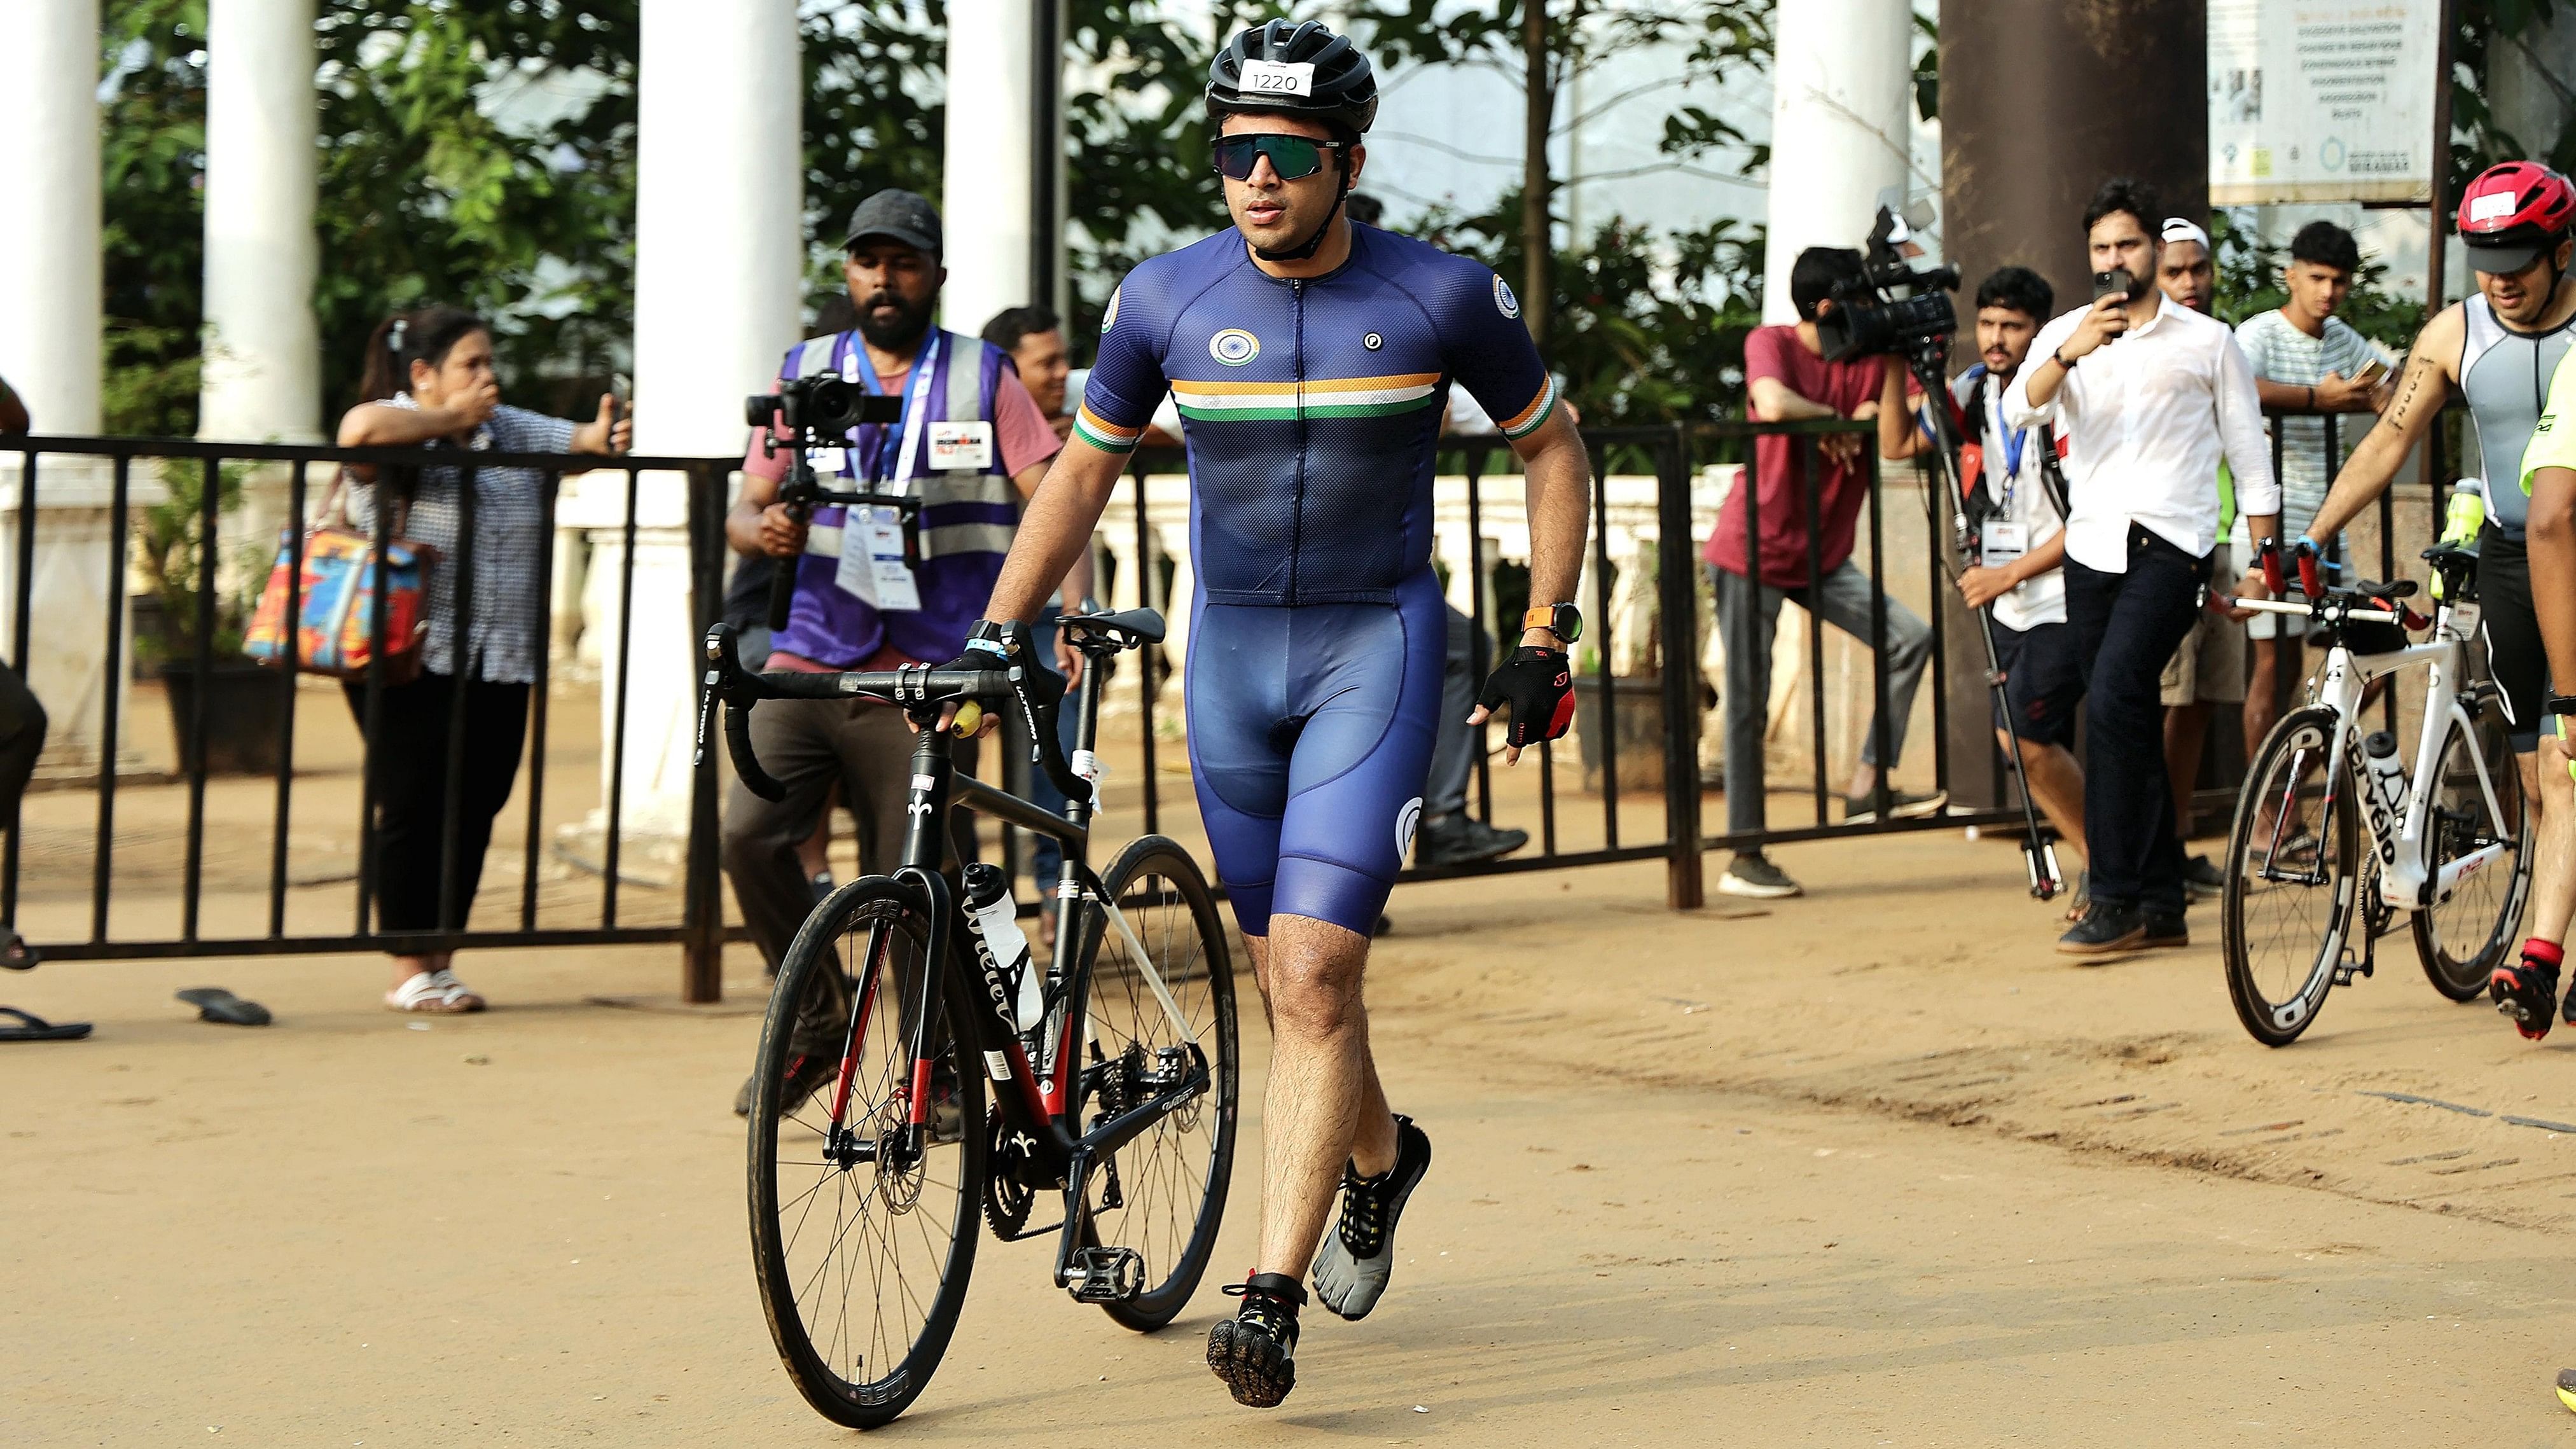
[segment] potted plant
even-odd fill
[[[219,567],[213,595],[201,594],[206,470],[190,462],[167,470],[165,499],[145,509],[134,543],[133,564],[151,625],[136,632],[137,662],[156,673],[164,684],[181,771],[193,773],[200,763],[194,726],[201,698],[204,718],[203,761],[205,773],[272,773],[278,768],[287,700],[277,675],[245,657],[241,644],[275,545],[255,540],[235,578]],[[229,463],[216,471],[218,514],[237,512],[249,467]],[[198,663],[200,618],[211,626],[210,659],[202,671]]]

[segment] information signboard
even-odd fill
[[[2429,199],[2434,162],[2433,103],[2440,0],[2207,0],[2210,201],[2219,205],[2332,202],[2420,202]]]

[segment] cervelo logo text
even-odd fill
[[[1209,353],[1219,362],[1229,366],[1243,366],[1254,360],[1260,352],[1260,340],[1251,332],[1237,328],[1228,328],[1215,333],[1209,341]]]

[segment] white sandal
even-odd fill
[[[465,986],[450,969],[416,973],[385,994],[387,1009],[407,1013],[430,1014],[462,1014],[483,1011],[487,1005],[485,999]]]

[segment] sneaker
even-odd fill
[[[2145,938],[2143,944],[2152,948],[2166,948],[2187,947],[2190,941],[2186,918],[2182,911],[2165,912],[2145,911],[2142,915]]]
[[[1365,1317],[1384,1293],[1392,1272],[1392,1237],[1403,1207],[1431,1164],[1431,1144],[1410,1118],[1397,1113],[1398,1161],[1376,1177],[1362,1178],[1347,1161],[1341,1189],[1341,1207],[1337,1229],[1328,1235],[1314,1264],[1312,1281],[1318,1301],[1337,1316],[1354,1322]]]
[[[2193,901],[2204,901],[2216,898],[2224,893],[2225,877],[2206,854],[2195,854],[2188,859],[2182,876],[2189,899]]]
[[[1525,846],[1530,836],[1524,830],[1495,827],[1461,813],[1422,826],[1417,847],[1417,864],[1430,867],[1465,866],[1501,858]]]
[[[1928,792],[1910,792],[1892,789],[1889,793],[1890,809],[1889,814],[1891,819],[1908,819],[1928,817],[1942,810],[1947,802],[1947,791]],[[1877,817],[1874,793],[1845,796],[1846,813],[1843,824],[1873,823]]]
[[[1303,1287],[1289,1275],[1255,1273],[1243,1285],[1228,1285],[1222,1292],[1245,1300],[1236,1317],[1219,1321],[1210,1331],[1206,1355],[1208,1366],[1226,1384],[1236,1402],[1249,1407],[1273,1408],[1283,1401],[1294,1385],[1293,1353],[1299,1336],[1297,1310],[1307,1298]]]
[[[2085,917],[2060,938],[2057,949],[2062,954],[2081,956],[2103,956],[2131,951],[2148,944],[2149,934],[2146,917],[2138,908],[2117,906],[2095,901],[2089,905]]]
[[[1738,855],[1718,881],[1718,888],[1722,893],[1751,898],[1780,898],[1802,895],[1802,887],[1762,854]]]
[[[838,1057],[829,1052],[800,1051],[791,1056],[786,1075],[781,1116],[792,1116],[818,1090],[837,1076]],[[747,1119],[751,1113],[758,1077],[756,1072],[747,1078],[738,1091],[733,1107],[734,1114]]]
[[[2533,947],[2546,947],[2546,943],[2534,939],[2525,943],[2524,950],[2517,960],[2496,966],[2490,977],[2489,994],[2503,1014],[2515,1022],[2517,1030],[2525,1039],[2542,1040],[2551,1028],[2557,1002],[2558,963],[2534,954]]]
[[[2576,1369],[2561,1369],[2556,1377],[2555,1390],[2559,1399],[2563,1405],[2572,1411],[2576,1411]]]

